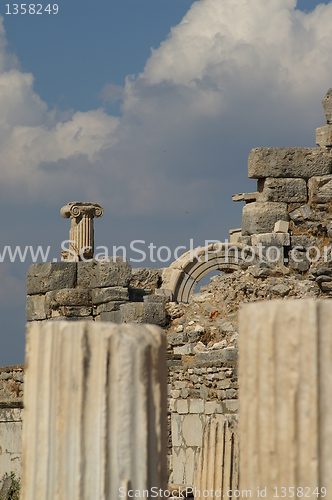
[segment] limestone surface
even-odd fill
[[[316,144],[321,147],[332,147],[332,126],[330,125],[326,125],[316,129]]]
[[[210,499],[223,498],[227,498],[227,493],[231,490],[238,490],[239,482],[239,466],[238,459],[239,449],[237,416],[215,414],[206,421],[202,438],[202,442],[194,482],[194,491],[200,492],[207,491],[218,492],[209,496]],[[199,494],[194,498],[199,498]]]
[[[132,277],[132,271],[131,267],[128,262],[124,261],[121,259],[117,258],[116,262],[113,262],[113,260],[107,261],[103,261],[95,263],[93,275],[91,279],[91,288],[101,288],[105,287],[118,286],[127,287],[129,284]]]
[[[154,290],[160,286],[162,270],[158,269],[148,268],[132,268],[132,277],[130,283],[131,287],[147,289],[148,288]]]
[[[328,150],[317,148],[256,148],[250,152],[248,160],[248,168],[249,178],[258,179],[271,177],[280,178],[298,178],[307,179],[316,175],[329,175],[332,171],[332,156]]]
[[[328,124],[332,124],[332,88],[330,89],[329,89],[322,102],[326,119],[326,123]]]
[[[262,201],[282,202],[291,203],[307,203],[307,187],[306,183],[304,179],[285,179],[267,178],[264,183],[264,186],[262,194]]]
[[[325,176],[313,177],[308,181],[309,199],[312,203],[324,203],[332,201],[332,175]]]
[[[27,329],[26,350],[23,436],[22,449],[23,456],[22,487],[21,495],[24,500],[42,500],[58,498],[72,500],[115,500],[122,490],[124,497],[130,488],[142,492],[155,487],[165,490],[167,477],[166,462],[166,349],[164,332],[156,326],[111,325],[106,323],[49,321],[30,324]]]
[[[280,220],[275,223],[274,230],[275,233],[288,233],[289,229],[289,222],[284,221]]]
[[[240,488],[255,491],[263,486],[267,491],[266,498],[274,498],[276,489],[303,487],[310,491],[312,498],[315,489],[324,486],[327,492],[332,488],[331,468],[332,464],[332,413],[331,409],[332,393],[332,301],[278,301],[243,305],[239,317],[239,403],[241,411],[240,426]]]
[[[246,205],[243,207],[242,218],[242,235],[244,236],[263,233],[272,233],[275,223],[279,220],[289,221],[286,203],[262,202],[255,202]]]
[[[46,307],[45,295],[35,295],[29,296],[28,294],[26,305],[26,317],[28,321],[32,321],[45,320],[47,316]]]
[[[97,305],[108,302],[113,301],[124,301],[129,300],[129,296],[128,289],[123,287],[107,287],[105,288],[97,288],[92,290],[92,301],[93,305]]]
[[[252,235],[251,241],[253,246],[257,246],[260,244],[266,247],[270,247],[275,246],[277,247],[288,246],[290,245],[290,237],[289,233],[281,233],[274,232],[270,233],[265,233]]]
[[[27,295],[43,294],[52,290],[56,290],[64,288],[71,288],[75,286],[76,278],[76,263],[72,262],[64,263],[66,262],[59,262],[55,263],[32,264],[29,268],[26,279],[27,291]]]
[[[76,288],[64,288],[64,289],[52,291],[46,294],[46,302],[50,305],[51,309],[55,309],[59,306],[91,306],[92,304],[91,290],[83,290]]]
[[[129,302],[120,306],[121,316],[121,322],[126,323],[134,322],[135,323],[141,323],[156,324],[160,326],[165,326],[167,321],[165,305],[162,300],[161,302],[151,302],[153,303],[145,302],[136,303],[134,302]]]
[[[69,234],[69,252],[67,251],[62,252],[62,260],[71,260],[80,261],[86,258],[92,258],[94,253],[94,226],[93,219],[96,217],[101,217],[104,212],[102,207],[98,203],[76,202],[71,202],[62,207],[60,212],[63,218],[71,218],[71,226]]]

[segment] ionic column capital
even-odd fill
[[[97,218],[102,216],[104,212],[103,208],[99,204],[95,203],[81,202],[70,202],[61,208],[60,212],[63,218],[68,218],[72,218],[70,219],[81,217],[86,217]]]
[[[60,212],[63,218],[71,218],[71,226],[69,234],[69,251],[62,252],[61,256],[62,260],[74,260],[78,261],[86,258],[89,259],[93,258],[94,248],[94,226],[93,221],[94,219],[102,216],[104,212],[102,207],[98,203],[78,202],[71,202],[61,208]]]

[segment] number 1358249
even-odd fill
[[[34,15],[32,14],[40,15],[44,13],[47,14],[58,14],[59,9],[57,4],[49,4],[44,7],[42,4],[28,4],[24,3],[20,4],[13,3],[15,4],[6,4],[6,15],[11,15],[11,14],[15,15],[20,14],[22,15],[27,14]]]

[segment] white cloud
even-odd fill
[[[101,96],[104,101],[112,103],[115,103],[123,99],[123,87],[113,84],[108,84],[103,87],[103,88],[101,92]]]
[[[6,200],[19,196],[23,200],[57,202],[59,192],[71,199],[95,199],[110,208],[113,214],[175,213],[182,207],[204,211],[213,205],[216,196],[229,195],[241,174],[245,183],[245,162],[250,148],[260,145],[297,145],[314,135],[315,127],[324,123],[320,102],[332,82],[331,46],[332,4],[318,6],[311,14],[305,14],[295,9],[296,0],[201,0],[194,3],[180,24],[172,29],[167,39],[151,55],[142,74],[135,79],[127,77],[124,92],[107,84],[102,91],[104,98],[113,100],[123,96],[122,118],[109,116],[101,109],[84,113],[73,113],[68,117],[49,110],[34,91],[32,75],[21,72],[15,60],[5,55],[5,32],[0,26],[0,153],[1,197]]]

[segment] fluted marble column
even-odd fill
[[[208,499],[225,498],[230,498],[226,495],[231,491],[238,490],[239,480],[239,461],[238,424],[236,415],[223,415],[215,414],[209,418],[204,428],[200,453],[195,473],[194,484],[194,493],[196,492],[195,498],[201,498],[204,492],[209,491]]]
[[[253,496],[257,497],[257,491],[266,488],[266,499],[281,497],[304,497],[315,499],[325,496],[322,488],[326,488],[326,498],[332,499],[332,300],[283,300],[245,304],[239,314],[239,356],[240,490],[250,489]]]
[[[71,242],[69,245],[70,252],[64,251],[61,256],[63,260],[74,260],[74,252],[76,255],[76,260],[82,260],[82,256],[86,259],[92,258],[94,253],[94,224],[93,219],[96,217],[101,217],[103,214],[103,209],[99,204],[80,202],[71,202],[61,208],[60,214],[65,218],[71,218],[71,226],[69,235],[69,239]]]
[[[22,500],[114,500],[125,497],[125,491],[131,489],[137,491],[149,490],[153,487],[165,490],[167,478],[166,455],[167,438],[166,407],[166,345],[164,332],[157,327],[149,325],[116,325],[108,323],[50,321],[31,324],[27,328],[25,387],[24,398]]]

